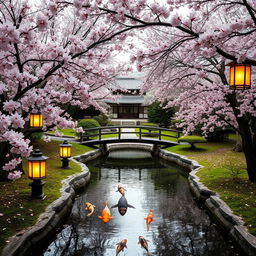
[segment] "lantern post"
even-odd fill
[[[72,145],[67,142],[69,141],[65,140],[64,140],[62,144],[58,145],[60,146],[60,157],[62,158],[61,162],[62,160],[62,167],[60,167],[64,169],[68,169],[70,168],[69,165],[69,157],[71,157],[71,149]]]
[[[36,149],[31,155],[28,159],[28,177],[34,181],[28,185],[31,186],[32,190],[31,195],[31,199],[43,199],[46,197],[43,192],[43,185],[46,183],[42,182],[42,179],[46,178],[46,161],[49,157],[43,156],[42,152],[38,149]]]

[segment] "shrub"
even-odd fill
[[[43,132],[35,132],[37,133],[32,133],[31,135],[31,139],[32,141],[36,141],[42,139],[43,135]]]
[[[67,112],[68,112],[69,115],[74,119],[81,119],[85,117],[83,116],[94,116],[99,114],[100,112],[100,111],[95,109],[93,106],[89,106],[88,108],[84,109],[82,109],[78,106],[70,106]]]
[[[108,126],[113,125],[107,115],[101,114],[97,116],[94,116],[93,119],[94,119],[102,126]]]
[[[219,127],[215,127],[214,131],[213,132],[209,132],[206,137],[207,141],[212,142],[221,142],[228,141],[228,137],[229,133],[233,133],[235,131],[229,127],[227,127],[224,129],[223,129]],[[202,134],[201,130],[202,126],[201,123],[199,126],[198,124],[194,132],[195,134],[200,136]]]
[[[230,176],[233,180],[234,182],[239,183],[240,179],[239,178],[240,175],[245,172],[244,168],[240,166],[235,165],[234,162],[236,161],[232,161],[230,160],[225,162],[228,162],[223,166],[227,171],[230,175]]]
[[[160,102],[158,101],[155,102],[148,106],[148,121],[150,122],[159,124],[161,126],[167,127],[170,125],[172,117],[173,117],[174,113],[174,109],[172,108],[166,108],[162,107]]]
[[[206,141],[207,140],[203,137],[199,136],[183,136],[179,138],[178,141],[179,142],[186,142],[190,144],[191,148],[191,149],[195,149],[196,148],[194,144],[199,143],[205,143]]]
[[[78,127],[82,127],[84,129],[95,128],[100,127],[100,125],[97,120],[91,119],[83,119],[78,122]],[[98,132],[98,130],[92,130],[94,131],[90,131],[86,133],[84,134],[86,135],[90,135],[97,134]]]

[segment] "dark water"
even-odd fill
[[[80,255],[93,256],[115,256],[116,244],[122,240],[127,239],[127,248],[118,255],[123,256],[132,256],[147,255],[146,251],[138,243],[138,237],[143,236],[148,240],[149,250],[153,255],[166,256],[173,255],[177,256],[188,255],[203,256],[210,255],[238,255],[220,233],[204,211],[200,209],[191,196],[184,171],[175,165],[151,158],[150,153],[139,151],[118,151],[110,153],[108,160],[98,159],[87,164],[92,172],[92,179],[85,192],[76,198],[71,214],[65,226],[45,251],[44,256]],[[107,199],[110,206],[117,204],[121,194],[116,192],[118,183],[127,188],[126,197],[129,204],[133,205],[136,209],[128,208],[126,215],[121,216],[116,208],[110,209],[114,218],[106,224],[98,218],[104,207],[104,203]],[[146,217],[150,209],[154,209],[156,221],[152,222],[147,233],[144,217]],[[97,205],[94,214],[88,218],[84,206],[85,201]]]

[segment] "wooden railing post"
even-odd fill
[[[141,132],[141,126],[139,129],[139,138],[141,141],[141,135],[142,137]]]
[[[159,128],[159,140],[161,140],[161,130]]]
[[[101,140],[101,128],[99,128],[99,140]]]
[[[121,128],[119,126],[118,131],[118,138],[120,141],[121,137]]]
[[[83,134],[84,133],[80,132],[80,143],[84,142],[83,141]]]

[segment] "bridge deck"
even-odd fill
[[[99,140],[98,139],[94,140],[89,140],[81,142],[82,145],[92,146],[93,145],[102,144],[121,143],[139,143],[154,144],[168,146],[172,146],[179,145],[179,143],[177,142],[165,140],[161,140],[152,138],[147,138],[143,137],[145,138],[120,138],[122,139],[114,138],[106,138]]]
[[[179,143],[175,141],[180,137],[181,131],[177,130],[148,126],[110,126],[106,127],[101,127],[86,129],[84,129],[84,132],[80,134],[80,144],[91,146],[94,145],[116,143],[144,143],[157,145],[172,146],[179,145]],[[114,137],[110,137],[104,138],[104,136],[109,134],[114,135]],[[163,138],[170,138],[167,140]]]

